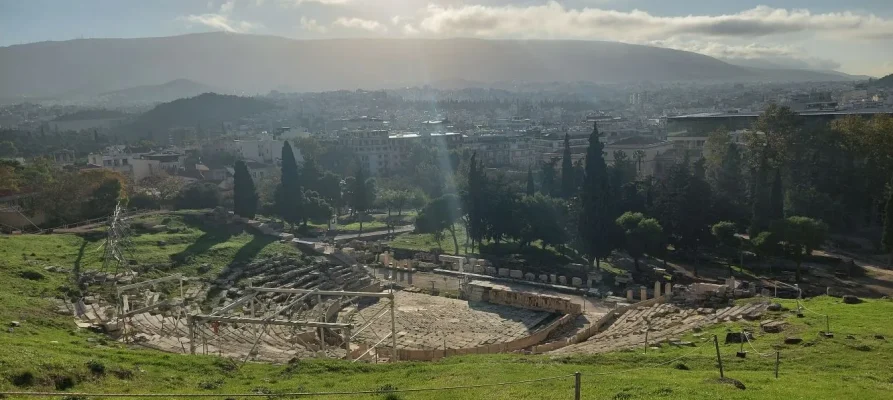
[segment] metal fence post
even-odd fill
[[[575,400],[580,400],[581,398],[581,373],[579,372],[575,372],[574,377],[575,375]]]

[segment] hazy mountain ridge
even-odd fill
[[[103,93],[97,97],[102,101],[113,103],[158,103],[167,102],[182,98],[194,97],[203,93],[212,92],[222,92],[207,85],[187,79],[177,79],[166,83],[158,85],[144,85]]]
[[[255,93],[281,88],[303,91],[370,89],[423,85],[438,82],[568,82],[581,81],[601,83],[691,81],[708,82],[846,80],[843,76],[812,71],[757,70],[734,65],[700,54],[663,48],[599,41],[442,39],[352,39],[296,40],[281,37],[219,33],[208,33],[156,38],[118,39],[86,39],[18,45],[0,48],[0,97],[29,96],[54,96],[91,87],[101,93],[183,79],[202,82],[216,88]]]
[[[754,69],[771,74],[780,71],[785,74],[803,73],[812,75],[814,73],[825,74],[837,76],[850,80],[867,80],[872,77],[865,75],[857,75],[849,74],[833,70],[811,68],[804,62],[799,64],[788,60],[781,61],[767,58],[757,58],[753,59],[720,59],[730,64],[750,69]]]

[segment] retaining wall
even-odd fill
[[[566,339],[534,346],[531,348],[531,352],[537,354],[552,351],[573,344],[585,341],[599,332],[602,328],[613,320],[617,314],[622,314],[632,309],[639,307],[647,307],[665,302],[668,298],[667,296],[662,296],[640,302],[616,308],[599,319],[588,327],[580,330],[572,337]]]

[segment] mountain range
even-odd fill
[[[0,98],[85,96],[89,95],[127,98],[134,92],[148,92],[140,97],[170,100],[168,94],[179,90],[136,88],[172,82],[175,89],[190,81],[229,92],[249,94],[270,91],[314,91],[394,88],[448,82],[472,82],[483,84],[502,82],[542,83],[547,82],[575,82],[620,83],[644,81],[677,82],[833,81],[862,79],[835,72],[789,69],[758,68],[736,65],[696,53],[649,46],[597,41],[446,39],[350,39],[296,40],[281,37],[225,33],[205,33],[155,38],[114,39],[81,39],[0,47]],[[193,95],[207,88],[187,89],[183,95]]]

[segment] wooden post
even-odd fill
[[[722,362],[718,343],[718,339],[716,335],[714,335],[714,341],[718,363],[721,378],[724,378],[724,374]]]
[[[345,327],[342,332],[343,338],[343,344],[344,348],[346,351],[346,359],[350,359],[350,343],[351,331],[350,327]]]
[[[390,360],[394,362],[398,360],[397,351],[397,336],[395,318],[395,297],[391,297],[390,306],[391,326],[392,352]],[[391,293],[393,296],[394,292],[392,287]]]
[[[575,375],[575,400],[581,400],[581,373],[579,372],[575,372],[574,377]]]
[[[780,352],[777,351],[776,353],[775,372],[775,377],[777,380],[779,373],[780,353]]]
[[[646,321],[647,325],[646,326],[645,338],[644,347],[644,352],[647,353],[648,347],[648,338],[650,330],[650,321]]]
[[[195,354],[195,349],[196,345],[195,343],[194,322],[191,316],[187,316],[188,332],[190,345],[190,354]]]

